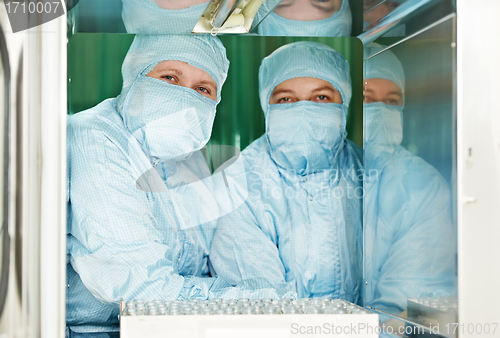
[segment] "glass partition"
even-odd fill
[[[425,326],[441,321],[456,322],[457,310],[457,262],[455,202],[456,180],[456,144],[455,77],[456,67],[454,17],[443,22],[406,41],[393,46],[386,46],[372,43],[365,46],[364,77],[364,162],[366,175],[364,184],[365,302],[367,307],[397,315]]]
[[[381,44],[391,44],[426,29],[431,25],[436,23],[456,10],[453,0],[364,0],[363,16],[365,33],[361,34],[360,37],[365,44],[366,40],[372,41],[380,37],[388,39]]]
[[[9,86],[10,80],[10,70],[8,61],[8,57],[6,45],[2,31],[0,30],[0,125],[0,180],[0,186],[2,189],[0,192],[0,281],[0,319],[5,304],[8,282],[9,263],[10,257],[10,240],[8,230],[8,195],[9,191],[8,186],[9,150],[9,100],[10,90]]]

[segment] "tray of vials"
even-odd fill
[[[301,299],[297,300],[287,299],[276,300],[266,299],[251,300],[247,299],[224,300],[220,299],[206,300],[168,301],[156,300],[152,301],[134,300],[121,303],[120,328],[120,337],[125,338],[139,337],[158,338],[180,337],[185,338],[235,338],[275,338],[327,336],[332,335],[336,337],[378,337],[377,328],[379,321],[378,315],[347,301],[339,299],[323,298],[319,299]]]

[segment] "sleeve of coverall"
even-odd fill
[[[117,304],[122,300],[139,299],[151,300],[158,299],[171,300],[221,298],[272,298],[291,297],[295,295],[277,291],[268,281],[262,279],[258,280],[244,281],[235,286],[220,278],[204,278],[193,276],[179,276],[177,266],[181,244],[179,239],[169,241],[164,238],[178,238],[170,233],[178,231],[173,214],[166,224],[159,224],[151,212],[150,201],[145,193],[136,188],[136,182],[130,172],[130,160],[109,140],[102,133],[88,130],[75,141],[73,133],[68,132],[68,143],[71,147],[70,200],[72,211],[71,234],[77,239],[71,249],[71,264],[81,278],[83,283],[96,298],[106,303]]]
[[[283,290],[290,289],[285,280],[285,270],[276,244],[277,240],[274,229],[267,229],[259,227],[257,220],[248,203],[245,203],[232,212],[220,219],[212,244],[210,255],[210,260],[216,273],[223,278],[234,284],[246,279],[257,278],[265,278],[278,289]],[[253,196],[249,196],[250,201]]]
[[[406,200],[406,204],[399,210],[410,209],[411,219],[405,219],[404,214],[394,218],[404,219],[398,230],[394,229],[392,243],[384,243],[389,246],[387,258],[381,267],[380,278],[376,287],[374,302],[370,305],[383,310],[400,312],[406,310],[407,304],[407,299],[423,297],[441,297],[453,295],[454,289],[456,242],[452,224],[450,192],[446,183],[440,175],[435,175],[433,179],[426,180],[427,184],[422,184],[422,180],[404,180],[408,185],[412,185],[405,191],[413,193]],[[389,208],[385,212],[395,212]],[[381,219],[389,219],[383,215]]]

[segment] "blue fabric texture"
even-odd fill
[[[444,178],[430,165],[421,158],[410,153],[400,145],[403,137],[402,124],[403,108],[377,102],[364,105],[364,150],[365,178],[364,213],[365,247],[366,305],[393,313],[399,313],[407,309],[407,299],[426,297],[438,298],[455,294],[456,287],[456,240],[452,218],[450,189]],[[404,90],[404,75],[401,64],[392,52],[387,51],[367,61],[367,78],[383,78],[391,80]],[[382,45],[371,48],[382,49]]]
[[[187,140],[180,135],[176,126],[163,123],[163,118],[185,111],[191,111],[170,122],[184,125],[181,119],[186,118],[188,122],[204,119],[213,121],[215,102],[209,105],[203,96],[191,89],[165,84],[158,80],[146,78],[147,71],[162,60],[181,60],[211,73],[218,86],[218,97],[228,69],[224,48],[218,39],[210,36],[136,36],[122,68],[124,81],[122,93],[118,98],[106,100],[95,107],[68,118],[67,138],[68,152],[68,256],[67,325],[72,332],[110,332],[118,330],[118,306],[120,301],[135,299],[152,300],[156,299],[171,300],[221,298],[293,297],[294,293],[278,292],[265,280],[244,281],[235,287],[221,278],[208,278],[208,253],[220,212],[227,213],[231,203],[227,197],[221,201],[213,198],[218,186],[227,191],[222,176],[206,181],[211,174],[202,153],[196,150],[202,145],[211,129],[211,123],[188,124],[184,132],[189,134],[190,148],[182,148]],[[147,127],[156,121],[163,127],[164,138],[157,138],[157,130],[148,133]],[[162,115],[155,104],[167,104]],[[230,188],[234,184],[229,174],[226,180]],[[180,139],[168,136],[170,131]],[[134,104],[143,109],[131,109]],[[176,156],[186,150],[191,153]],[[235,177],[240,184],[245,181]],[[231,173],[232,166],[225,171]],[[244,191],[238,194],[244,197]]]
[[[122,18],[126,29],[128,33],[137,34],[186,34],[191,33],[196,24],[199,20],[207,7],[209,0],[206,3],[194,5],[187,8],[174,10],[161,8],[156,4],[154,0],[122,0],[123,5],[122,10]]]
[[[330,18],[313,21],[302,21],[286,19],[272,12],[258,25],[258,33],[262,36],[305,36],[328,37],[347,37],[351,35],[352,23],[352,17],[349,2],[348,0],[343,0],[342,5],[339,11],[333,14]]]
[[[337,52],[322,44],[298,42],[282,47],[263,60],[259,74],[261,102],[266,116],[266,134],[255,141],[241,153],[247,171],[248,198],[244,204],[221,219],[212,244],[211,261],[216,273],[233,284],[249,278],[262,277],[268,279],[276,288],[287,288],[297,292],[299,297],[339,297],[360,304],[362,299],[362,177],[361,151],[345,139],[345,119],[351,93],[348,63]],[[288,104],[268,104],[269,96],[276,85],[288,79],[298,77],[314,77],[327,80],[342,93],[342,105],[304,101]],[[288,161],[283,160],[277,153],[285,154]],[[323,129],[318,125],[324,122],[327,127]],[[326,129],[330,129],[331,135],[325,135]],[[318,141],[328,142],[329,146]]]

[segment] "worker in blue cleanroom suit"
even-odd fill
[[[206,144],[210,136],[216,108],[229,66],[222,43],[216,38],[209,36],[151,36],[136,36],[122,66],[123,90],[117,98],[107,100],[93,108],[69,117],[67,132],[68,156],[68,260],[67,320],[68,330],[80,332],[117,330],[119,302],[123,300],[173,300],[219,298],[266,298],[294,297],[293,293],[278,292],[265,280],[244,281],[234,287],[222,278],[208,278],[208,253],[219,213],[226,205],[212,195],[217,192],[217,182],[226,191],[223,180],[205,180],[210,174],[199,150]]]
[[[405,83],[405,78],[402,65],[391,51],[386,51],[365,61],[364,147],[365,181],[364,210],[366,293],[366,305],[393,313],[399,313],[407,309],[407,299],[423,297],[440,297],[455,294],[456,241],[452,222],[450,189],[444,178],[431,166],[422,159],[412,154],[400,145],[403,135],[402,129]],[[373,44],[365,48],[365,55],[372,55],[382,50],[384,46]]]
[[[299,297],[338,297],[360,304],[362,293],[362,177],[361,151],[346,139],[346,121],[351,94],[351,82],[348,63],[340,54],[324,44],[309,42],[296,42],[279,48],[262,61],[259,74],[260,98],[266,121],[266,133],[245,149],[241,154],[247,171],[248,197],[245,204],[221,219],[213,241],[210,257],[214,269],[219,275],[233,283],[249,278],[264,277],[278,288],[286,287],[297,292]]]
[[[345,37],[351,35],[352,21],[351,11],[348,0],[317,1],[303,0],[284,0],[258,25],[258,34],[264,36],[311,36],[334,37]]]

